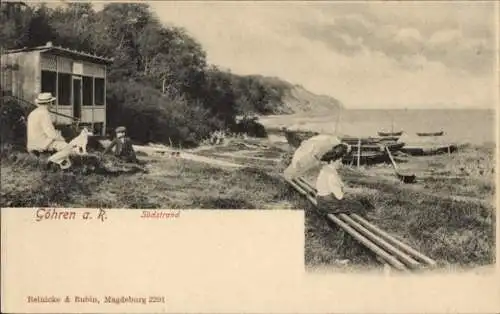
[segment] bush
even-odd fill
[[[257,118],[253,117],[244,117],[243,119],[238,122],[234,128],[233,132],[246,134],[253,137],[263,138],[267,138],[268,134],[265,128],[262,124],[257,121]]]
[[[26,146],[26,113],[22,106],[21,106],[16,102],[18,101],[9,100],[1,102],[0,121],[1,150],[7,149],[24,149]]]
[[[209,113],[200,102],[189,102],[182,97],[164,95],[155,89],[139,82],[125,81],[110,83],[108,95],[108,125],[113,128],[120,125],[126,126],[130,137],[139,143],[156,142],[167,144],[181,145],[187,147],[195,146],[204,138],[208,137],[213,131],[221,128],[224,123]]]

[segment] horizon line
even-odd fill
[[[497,108],[494,106],[468,107],[366,107],[346,106],[344,105],[342,109],[347,110],[403,110],[401,111],[408,110],[494,110]]]

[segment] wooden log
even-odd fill
[[[359,242],[369,249],[375,254],[380,257],[384,260],[389,264],[395,268],[402,271],[408,271],[407,267],[397,259],[386,252],[364,236],[358,232],[353,228],[341,220],[335,215],[329,213],[326,217],[352,236]]]
[[[392,236],[387,233],[366,220],[360,216],[356,214],[351,214],[351,217],[357,221],[365,227],[374,233],[378,235],[394,246],[410,254],[414,257],[422,261],[431,266],[435,266],[436,262],[432,259],[424,255],[402,242],[396,239]]]
[[[405,264],[411,268],[418,268],[420,265],[420,263],[410,256],[397,248],[369,230],[345,214],[340,214],[340,217],[352,227],[356,229],[357,231],[377,245],[386,251],[398,257],[398,259],[405,263]]]

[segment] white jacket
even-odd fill
[[[53,141],[58,140],[63,140],[61,134],[54,128],[49,111],[45,106],[40,106],[32,111],[28,116],[27,121],[27,151],[42,151],[46,150]]]
[[[321,165],[320,158],[327,152],[335,146],[341,144],[341,141],[335,136],[324,134],[320,134],[303,141],[294,153],[294,155],[290,164],[284,172],[285,178],[292,179],[303,175],[308,171]]]

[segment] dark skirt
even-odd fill
[[[332,194],[327,196],[317,196],[318,208],[322,213],[327,214],[337,214],[344,213],[348,214],[355,213],[361,215],[365,214],[372,206],[368,203],[355,198],[348,197],[341,200],[336,199]]]

